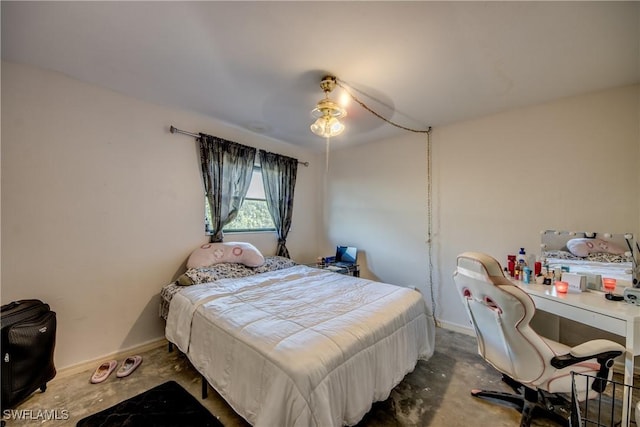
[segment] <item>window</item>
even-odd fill
[[[223,228],[223,232],[244,232],[267,231],[275,231],[275,226],[267,207],[262,178],[261,168],[258,166],[254,166],[251,182],[245,199],[236,218]],[[210,209],[205,196],[205,219],[206,231],[210,233],[211,215]]]

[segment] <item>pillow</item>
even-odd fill
[[[593,238],[576,238],[568,241],[566,245],[569,251],[573,254],[580,257],[585,257],[592,253],[606,253],[620,255],[624,254],[625,250],[619,246],[611,242],[608,242],[601,239]]]
[[[576,256],[570,252],[561,250],[547,250],[549,251],[544,251],[544,256],[547,258],[555,259],[572,260],[578,260],[582,258]]]
[[[292,267],[298,264],[290,259],[285,257],[279,256],[267,256],[263,265],[255,269],[256,274],[265,272],[274,271],[278,270]]]
[[[587,256],[587,260],[595,262],[610,263],[633,263],[633,259],[625,255],[612,254],[606,253],[592,253]]]
[[[242,264],[236,263],[228,263],[220,263],[205,267],[189,269],[184,275],[188,277],[192,284],[198,284],[212,282],[222,279],[247,277],[255,274],[256,268],[248,267]],[[187,283],[186,279],[184,282]]]
[[[224,262],[243,264],[250,267],[256,267],[264,264],[264,258],[257,248],[249,243],[243,242],[223,242],[219,243],[210,243],[204,244],[192,252],[187,262],[187,269],[205,267]]]
[[[236,263],[220,263],[205,267],[195,268],[190,269],[176,280],[176,284],[182,286],[212,282],[222,279],[233,278],[239,278],[262,273],[288,268],[297,265],[293,260],[278,256],[266,256],[264,264],[258,267],[248,267],[244,265]]]

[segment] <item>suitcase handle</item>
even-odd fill
[[[14,301],[5,305],[0,306],[0,311],[7,311],[13,309],[18,306],[27,303],[41,303],[43,302],[37,299],[23,299],[25,300],[20,300]]]
[[[1,310],[3,311],[12,309],[21,304],[20,303],[19,301],[15,301],[8,304],[2,306],[0,309]]]

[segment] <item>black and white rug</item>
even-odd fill
[[[222,423],[214,416],[193,396],[174,381],[169,381],[117,404],[107,409],[82,419],[77,423],[77,427],[146,427],[150,426],[159,427],[223,427]]]

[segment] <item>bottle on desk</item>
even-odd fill
[[[542,273],[542,264],[540,261],[536,261],[534,264],[534,274],[536,277]]]
[[[524,248],[520,248],[520,250],[517,256],[517,260],[518,264],[522,264],[526,265],[527,261],[525,249]]]
[[[517,260],[516,259],[516,255],[508,255],[507,257],[508,263],[508,268],[509,274],[511,277],[515,277],[515,268]]]

